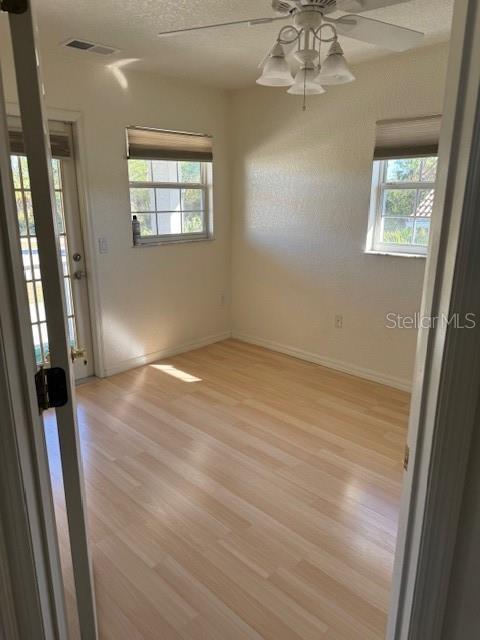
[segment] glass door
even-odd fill
[[[84,253],[78,204],[78,195],[75,176],[74,160],[70,151],[67,157],[52,157],[52,164],[59,246],[62,264],[69,341],[76,380],[93,375],[92,347]],[[11,153],[11,164],[15,193],[23,264],[29,304],[31,325],[37,364],[45,366],[49,363],[49,344],[37,241],[33,213],[27,157],[20,153]],[[51,123],[51,129],[58,131],[62,129],[63,135],[68,136],[69,144],[65,148],[72,150],[70,126],[62,123]],[[9,118],[9,125],[18,131],[19,123]]]

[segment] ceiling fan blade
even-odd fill
[[[336,20],[324,17],[324,20],[335,25],[338,34],[351,38],[372,44],[394,51],[402,52],[420,45],[424,37],[423,33],[395,25],[351,14],[342,17]]]
[[[281,16],[277,16],[265,18],[255,18],[246,20],[242,20],[206,25],[160,32],[156,35],[160,37],[164,37],[178,35],[183,33],[194,32],[204,30],[247,24],[250,26],[255,26],[269,23],[280,20],[284,20],[290,18],[290,15],[283,15]]]
[[[411,0],[337,0],[336,4],[338,10],[357,13],[373,10],[407,2]]]

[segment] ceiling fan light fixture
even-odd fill
[[[267,59],[263,67],[262,75],[256,81],[259,85],[276,87],[281,86],[289,86],[293,84],[294,80],[285,57],[285,53],[282,45],[277,43],[269,57]]]
[[[286,91],[291,95],[319,95],[325,93],[325,89],[316,81],[317,73],[315,67],[301,67],[295,77],[295,83]]]
[[[355,77],[349,68],[345,59],[342,48],[336,40],[330,48],[330,51],[319,72],[316,79],[318,83],[325,85],[336,85],[345,84],[354,81]]]

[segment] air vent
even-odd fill
[[[63,43],[63,46],[81,51],[86,51],[100,55],[104,55],[105,56],[114,54],[119,52],[119,50],[111,47],[99,44],[77,39],[71,39]]]

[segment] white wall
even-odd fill
[[[227,100],[224,92],[200,87],[144,73],[126,73],[128,88],[122,88],[110,70],[102,66],[43,58],[47,107],[82,112],[83,145],[92,232],[90,249],[94,261],[92,274],[97,282],[100,346],[104,366],[96,373],[104,374],[139,364],[165,350],[170,351],[188,343],[223,334],[230,326],[228,307],[230,274],[229,185],[228,163]],[[144,248],[132,248],[127,167],[125,156],[125,127],[132,124],[209,133],[214,136],[215,172],[214,206],[215,240],[203,242]],[[9,69],[5,76],[7,100],[16,101],[9,61],[4,52],[2,64]],[[109,250],[107,255],[98,254],[98,236],[107,237]],[[96,285],[91,276],[90,286]],[[227,302],[221,303],[223,293]]]
[[[235,334],[369,376],[408,387],[413,367],[416,334],[414,330],[386,330],[385,314],[392,311],[411,314],[419,309],[425,260],[368,255],[363,254],[367,229],[375,124],[376,120],[442,112],[447,46],[441,45],[383,59],[355,67],[357,81],[350,85],[329,88],[327,94],[308,99],[306,113],[301,110],[302,99],[286,95],[282,89],[254,88],[234,93],[231,99],[231,119],[233,154],[233,248],[232,315]],[[343,314],[343,330],[334,329],[334,314]]]

